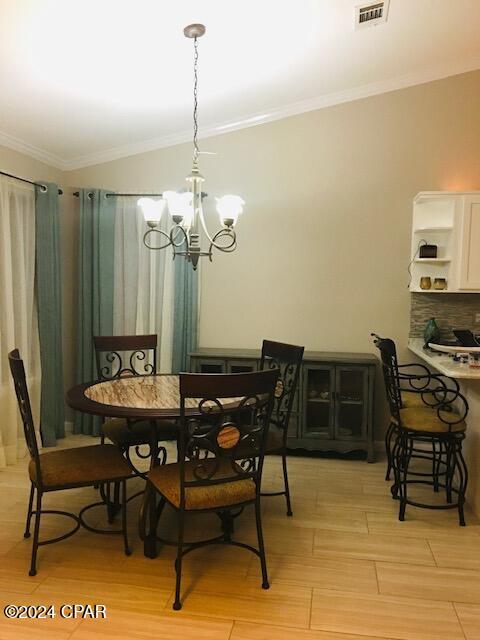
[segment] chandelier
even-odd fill
[[[160,250],[172,247],[173,257],[182,256],[192,264],[194,270],[196,270],[200,256],[207,256],[211,262],[214,249],[228,253],[233,252],[236,248],[236,234],[234,228],[245,203],[241,197],[234,195],[226,195],[216,199],[216,207],[222,227],[212,236],[207,229],[201,200],[207,195],[201,191],[204,179],[199,170],[199,157],[200,153],[197,141],[198,127],[197,113],[198,101],[198,39],[205,34],[205,26],[201,24],[191,24],[184,28],[184,36],[194,40],[193,141],[193,163],[191,172],[186,178],[188,189],[180,191],[165,191],[160,199],[142,198],[137,200],[149,229],[145,232],[143,240],[146,247],[153,250]],[[172,220],[172,225],[168,233],[158,228],[164,210],[166,205]],[[205,244],[202,249],[202,240]]]

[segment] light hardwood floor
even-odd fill
[[[168,640],[172,639],[221,640],[474,640],[480,639],[480,526],[467,511],[467,527],[459,528],[455,511],[437,512],[408,508],[406,522],[397,521],[397,504],[390,498],[389,485],[383,481],[384,463],[291,457],[289,461],[294,517],[286,518],[283,498],[265,498],[263,507],[267,557],[271,589],[262,591],[257,557],[237,547],[208,547],[193,553],[184,559],[183,608],[179,613],[171,610],[174,582],[173,549],[164,547],[156,560],[145,559],[136,533],[138,500],[129,503],[129,524],[133,555],[126,558],[118,536],[99,536],[83,530],[64,542],[40,548],[37,577],[28,577],[30,542],[22,537],[28,494],[26,461],[0,471],[0,596],[2,612],[4,605],[86,603],[107,605],[106,620],[7,620],[0,611],[0,640],[113,640]],[[47,505],[75,510],[97,497],[93,488],[48,495]],[[206,536],[219,527],[215,515],[190,517],[187,528],[191,536]],[[236,521],[237,539],[252,542],[255,538],[254,514],[246,512]],[[280,459],[272,457],[266,462],[265,483],[267,487],[280,486]],[[46,516],[42,524],[44,536],[65,531],[65,522],[54,516]],[[70,435],[61,446],[92,444],[92,438]],[[103,509],[91,514],[91,523],[104,524]],[[164,528],[174,532],[174,521],[171,513],[165,513]],[[137,479],[130,484],[131,493],[141,485]]]

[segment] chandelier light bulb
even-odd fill
[[[193,218],[193,213],[192,192],[185,192],[167,191],[163,193],[163,197],[167,202],[170,215],[176,224],[182,224],[185,228],[189,228],[191,226]]]
[[[141,208],[144,218],[148,225],[153,228],[158,226],[166,203],[163,198],[156,200],[149,198],[141,198],[137,201],[137,205]]]
[[[233,226],[237,223],[239,215],[243,212],[243,206],[245,205],[245,201],[239,196],[235,195],[226,195],[216,199],[216,208],[223,226],[229,227]]]

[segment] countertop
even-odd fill
[[[409,350],[423,360],[424,362],[437,370],[441,373],[456,379],[461,379],[480,380],[480,369],[469,368],[468,364],[461,364],[455,361],[445,353],[437,353],[423,349],[424,341],[421,339],[410,339],[408,346]]]

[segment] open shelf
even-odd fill
[[[453,293],[447,289],[440,290],[434,289],[433,288],[429,289],[413,288],[414,289],[410,289],[410,292],[415,293],[429,293],[440,294]]]
[[[452,261],[450,258],[416,258],[413,262],[419,263],[440,264],[446,264]]]
[[[413,229],[414,233],[425,232],[449,231],[453,230],[453,226],[433,226],[429,227],[421,227]]]

